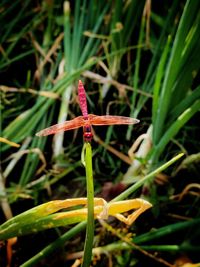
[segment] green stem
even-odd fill
[[[84,253],[82,267],[86,267],[90,266],[91,259],[92,255],[93,242],[94,234],[94,190],[93,181],[92,162],[92,150],[91,145],[88,141],[84,144],[85,154],[85,166],[86,172],[87,192],[87,205],[88,213],[87,217],[86,236],[84,249]]]
[[[170,251],[174,252],[181,251],[191,251],[196,252],[194,251],[199,251],[200,247],[199,246],[187,245],[169,245],[163,245],[157,244],[159,245],[141,245],[140,248],[145,250],[148,251],[165,251],[169,252]],[[111,253],[124,250],[137,250],[137,248],[129,245],[129,244],[119,241],[121,242],[116,243],[112,243],[108,245],[100,247],[97,247],[93,249],[93,254],[99,254],[97,255],[108,253],[110,252]]]

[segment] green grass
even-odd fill
[[[159,251],[162,258],[172,263],[179,255],[178,249],[195,263],[200,262],[195,246],[199,235],[198,227],[199,219],[199,186],[190,189],[180,201],[173,200],[173,196],[180,193],[191,183],[198,184],[199,168],[198,156],[200,144],[199,133],[200,87],[198,75],[200,64],[199,44],[200,36],[200,1],[190,0],[156,3],[152,1],[150,9],[144,12],[145,1],[91,1],[82,0],[61,2],[56,0],[51,2],[21,1],[7,1],[3,0],[0,5],[1,22],[0,51],[1,136],[22,146],[18,149],[1,142],[1,161],[0,192],[2,212],[0,218],[2,224],[11,217],[40,204],[51,200],[86,196],[86,185],[84,169],[81,164],[82,130],[66,132],[56,136],[38,138],[34,133],[49,126],[81,115],[77,99],[77,84],[79,79],[83,80],[86,89],[89,113],[103,115],[109,110],[109,114],[135,117],[141,120],[140,124],[133,127],[94,127],[95,133],[106,143],[103,147],[97,141],[92,141],[93,153],[93,170],[95,195],[102,194],[116,200],[143,196],[154,204],[152,211],[144,214],[127,232],[136,236],[132,241],[147,251]],[[41,232],[42,243],[40,247],[45,256],[45,261],[50,262],[50,253],[61,247],[67,248],[69,254],[83,249],[84,239],[81,233],[85,228],[84,222],[65,230],[61,228],[51,232]],[[102,235],[102,227],[95,221],[95,246],[109,253],[113,266],[139,266],[139,262],[145,266],[145,256],[131,253],[132,246],[123,247],[121,239],[116,249],[111,234]],[[40,259],[38,242],[28,243],[23,257],[19,254],[20,242],[26,244],[26,239],[19,240],[13,260],[15,265],[29,266]],[[117,156],[120,153],[126,155],[132,144],[142,133],[149,136],[140,143],[130,166]],[[188,165],[181,164],[181,159],[167,169],[162,171],[162,166],[181,152],[185,152],[185,161],[192,153],[194,156]],[[161,179],[156,173],[145,184],[143,179],[159,168],[161,168]],[[109,259],[105,255],[97,262],[97,266],[107,265]],[[124,226],[115,222],[109,222],[114,229],[123,229]],[[81,240],[77,246],[70,246],[71,238]],[[0,265],[4,266],[6,255],[0,255]],[[175,239],[179,230],[184,233],[179,241]],[[115,154],[109,151],[108,145],[115,148]],[[111,252],[118,250],[118,256]],[[56,264],[61,265],[59,257]],[[109,190],[107,182],[111,183]],[[47,238],[52,233],[53,238]],[[149,265],[155,264],[150,261]]]

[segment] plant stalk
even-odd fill
[[[91,145],[88,141],[84,144],[85,154],[85,166],[86,172],[87,192],[87,208],[88,210],[87,217],[86,236],[84,248],[84,253],[82,267],[86,267],[90,266],[91,259],[92,255],[93,242],[94,234],[94,189],[93,180],[92,161],[92,150]]]

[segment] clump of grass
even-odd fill
[[[167,176],[161,166],[179,152],[187,154],[198,153],[198,124],[193,127],[191,119],[196,123],[199,109],[200,89],[197,77],[200,60],[198,50],[200,37],[199,2],[194,0],[160,4],[148,1],[117,1],[113,2],[99,1],[94,5],[93,1],[65,1],[63,8],[59,1],[49,2],[44,1],[40,4],[28,0],[25,4],[18,0],[14,2],[4,1],[0,4],[1,20],[0,50],[1,100],[1,118],[2,126],[1,137],[9,141],[1,144],[1,199],[7,206],[6,210],[10,210],[8,217],[27,209],[27,205],[31,206],[46,202],[50,199],[85,196],[86,192],[85,175],[81,167],[80,153],[82,145],[82,135],[76,132],[65,136],[40,139],[34,136],[36,132],[55,123],[77,116],[75,84],[82,74],[87,84],[90,113],[103,114],[112,109],[112,113],[139,118],[142,122],[134,130],[130,127],[127,132],[111,127],[107,130],[96,130],[96,138],[93,144],[94,150],[93,160],[95,183],[95,195],[100,194],[104,185],[108,181],[112,183],[112,190],[107,189],[106,195],[115,194],[114,200],[135,197],[136,189],[138,196],[141,192],[155,204],[149,219],[130,228],[127,233],[135,236],[131,241],[148,251],[158,251],[164,259],[176,259],[181,251],[197,263],[195,243],[199,235],[197,228],[198,222],[198,186],[186,191],[183,198],[179,200],[173,197],[180,194],[191,183],[198,183],[194,175],[189,172],[186,179],[181,173],[181,179],[177,179],[175,175],[179,174],[178,164],[170,167]],[[69,251],[80,249],[84,243],[80,233],[87,227],[84,221],[63,233],[63,229],[53,232],[58,239],[51,244],[46,238],[42,238],[44,249],[33,257],[30,253],[37,243],[31,244],[25,260],[20,258],[20,266],[33,266],[44,257],[48,258],[51,253],[63,246],[72,238],[80,237],[80,248],[70,246]],[[108,253],[114,265],[125,266],[139,260],[143,262],[146,258],[129,252],[134,249],[132,244],[124,244],[123,238],[115,245],[109,236],[105,239],[101,231],[96,228],[97,246]],[[138,144],[144,133],[146,137],[139,147],[134,160],[125,154],[139,135]],[[110,222],[114,229],[121,229],[121,225]],[[179,230],[183,233],[180,240],[175,239]],[[131,186],[121,194],[118,189]],[[10,147],[11,142],[17,143],[20,147]],[[143,182],[153,180],[150,187]],[[119,255],[112,253],[117,248]],[[194,143],[192,151],[189,144]],[[147,180],[139,179],[150,176]],[[170,234],[165,232],[170,228]],[[156,170],[160,171],[159,177]],[[102,146],[96,146],[101,142]]]

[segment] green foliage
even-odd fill
[[[167,44],[160,61],[157,72],[156,82],[154,87],[153,108],[153,143],[154,145],[152,157],[153,160],[158,159],[161,154],[171,139],[174,138],[179,131],[184,125],[196,112],[200,110],[200,102],[199,97],[195,98],[193,96],[194,92],[199,95],[199,87],[192,90],[193,78],[199,70],[200,66],[198,62],[200,61],[199,54],[196,50],[198,46],[200,35],[200,13],[196,11],[199,5],[196,1],[187,1],[174,39],[172,47],[169,54],[169,45]],[[166,68],[164,68],[164,64],[166,64]]]
[[[135,117],[140,119],[140,125],[132,127],[109,127],[107,131],[103,126],[94,128],[96,134],[105,142],[104,147],[93,141],[93,169],[95,194],[104,193],[114,201],[131,197],[139,189],[150,202],[155,203],[151,220],[145,222],[145,228],[137,224],[128,231],[137,235],[132,242],[142,245],[143,249],[157,251],[174,252],[169,258],[173,257],[178,250],[196,251],[192,241],[193,235],[184,237],[180,242],[168,243],[164,241],[157,245],[154,240],[162,241],[162,237],[175,236],[179,229],[190,231],[199,224],[198,186],[192,191],[187,191],[186,200],[172,201],[172,197],[191,184],[195,185],[199,183],[191,169],[186,178],[183,173],[177,183],[176,176],[182,171],[176,164],[167,169],[169,176],[175,176],[172,180],[164,181],[164,186],[160,185],[155,178],[158,172],[162,172],[168,163],[176,154],[183,152],[187,155],[198,153],[200,144],[198,136],[199,132],[200,88],[198,75],[200,64],[199,42],[200,38],[200,1],[192,0],[155,2],[151,1],[89,1],[84,0],[70,1],[11,1],[3,0],[0,4],[0,51],[1,137],[20,144],[20,148],[15,148],[5,143],[1,143],[0,199],[3,213],[7,219],[23,210],[28,211],[10,219],[12,226],[1,217],[1,229],[6,229],[5,239],[14,235],[29,233],[30,220],[34,231],[48,228],[49,222],[54,227],[82,221],[82,217],[71,220],[55,221],[55,214],[48,214],[35,218],[31,212],[41,206],[26,210],[30,207],[56,199],[86,196],[86,184],[84,171],[81,164],[80,157],[82,146],[82,130],[64,133],[58,136],[39,138],[35,136],[36,132],[51,125],[79,116],[80,112],[77,103],[77,82],[80,78],[85,80],[90,113],[102,115],[107,113]],[[77,237],[86,226],[84,221],[65,232],[55,232],[58,239],[51,244],[43,242],[44,249],[25,263],[16,265],[31,266],[65,244],[71,237]],[[148,134],[152,147],[145,139],[138,148],[135,159],[129,169],[118,155],[125,154],[132,145],[131,141],[144,133]],[[115,250],[113,241],[104,239],[102,232],[96,228],[96,244],[110,253]],[[121,240],[116,251],[127,250],[125,256],[127,262],[137,266],[138,258],[128,253],[130,246],[124,247]],[[185,218],[194,218],[189,222],[180,222],[179,217],[171,223],[172,219],[169,214],[176,213]],[[113,255],[113,265],[124,266],[121,253],[116,259]],[[132,185],[122,193],[118,192],[129,183]],[[107,189],[106,182],[112,182],[111,189]],[[144,181],[152,181],[151,187]],[[18,222],[22,228],[19,234]],[[15,218],[20,219],[14,226]],[[133,184],[141,176],[143,179]],[[147,231],[155,227],[156,231]],[[82,247],[84,242],[80,237]],[[117,185],[120,180],[123,184]]]

